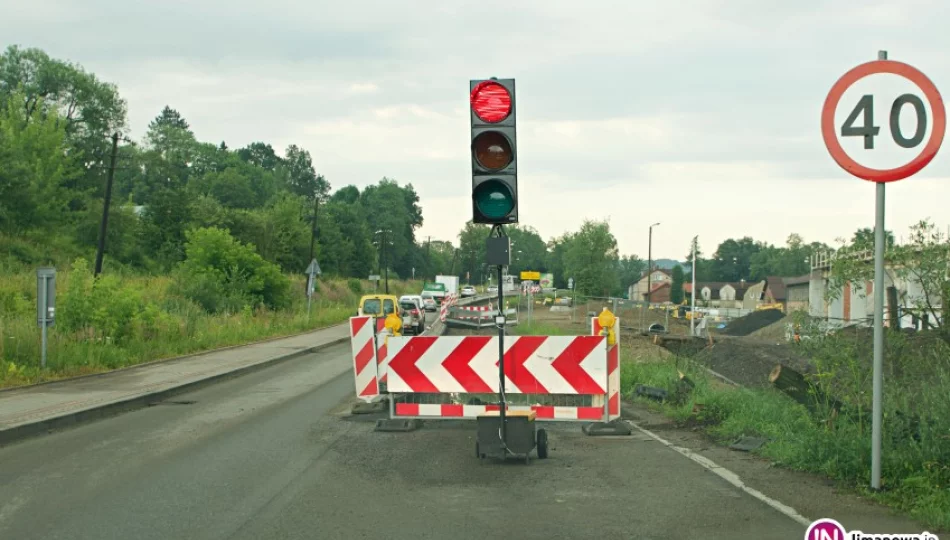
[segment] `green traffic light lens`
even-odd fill
[[[501,180],[493,179],[485,182],[477,186],[473,194],[475,204],[480,213],[490,219],[500,219],[510,214],[514,207],[514,199],[511,190]]]

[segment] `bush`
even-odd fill
[[[362,285],[359,279],[353,278],[348,279],[348,286],[351,292],[357,295],[362,295],[363,290]]]
[[[117,342],[132,335],[135,319],[145,307],[139,291],[121,285],[117,277],[102,274],[96,281],[86,259],[77,259],[66,277],[65,289],[59,304],[57,322],[66,332],[84,332],[88,338]]]
[[[242,310],[245,305],[256,307],[262,304],[272,309],[286,308],[290,303],[290,280],[282,274],[278,266],[263,259],[251,245],[241,244],[225,230],[213,227],[188,231],[185,249],[185,261],[181,264],[178,274],[179,288],[185,296],[199,303],[209,312],[234,312]]]

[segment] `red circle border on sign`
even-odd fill
[[[941,95],[930,79],[917,69],[905,63],[889,60],[876,60],[859,65],[846,73],[834,84],[825,100],[821,117],[821,130],[825,145],[832,157],[840,166],[853,175],[872,182],[889,182],[904,179],[920,171],[936,156],[944,137],[946,125],[946,113]],[[859,164],[846,153],[838,140],[834,120],[836,108],[844,92],[857,81],[867,76],[879,73],[889,73],[904,77],[918,86],[923,92],[930,105],[934,117],[931,136],[923,150],[909,163],[893,169],[873,169]]]

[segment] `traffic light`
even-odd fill
[[[516,118],[515,95],[515,79],[492,79],[470,81],[470,100],[472,179],[473,222],[480,224],[518,224]]]

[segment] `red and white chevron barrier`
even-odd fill
[[[357,397],[368,400],[378,396],[380,392],[378,387],[375,336],[373,322],[373,317],[367,316],[350,317],[350,331],[356,390]]]
[[[615,318],[613,330],[616,339],[616,343],[612,346],[608,345],[607,354],[608,385],[609,389],[608,404],[608,411],[609,419],[613,420],[620,417],[620,323],[619,318]],[[603,329],[598,318],[594,317],[592,320],[592,335],[600,335]]]
[[[498,338],[490,336],[390,336],[384,331],[378,332],[367,316],[350,318],[357,397],[369,400],[383,393],[380,385],[386,376],[386,392],[393,396],[390,418],[474,418],[483,413],[500,409],[497,404],[415,403],[414,394],[443,394],[443,401],[457,401],[461,394],[495,394],[499,391]],[[534,411],[539,420],[580,421],[612,420],[620,417],[619,320],[615,321],[614,331],[618,344],[609,347],[598,319],[593,318],[590,336],[510,336],[505,338],[504,369],[506,393],[527,395],[528,404],[508,405],[508,411]],[[578,406],[530,404],[539,395],[539,402],[549,402],[557,396],[581,398],[569,400],[583,404]],[[477,313],[487,311],[480,307],[465,311]]]
[[[457,294],[451,293],[446,294],[443,300],[440,311],[440,320],[444,323],[446,319],[449,307],[457,304],[458,298]]]
[[[498,361],[498,337],[480,336],[450,336],[442,337],[412,336],[390,338],[391,356],[389,367],[389,391],[395,393],[497,393],[499,384]],[[605,395],[607,384],[607,356],[604,336],[512,336],[505,339],[505,362],[506,392],[514,394],[568,394]]]

